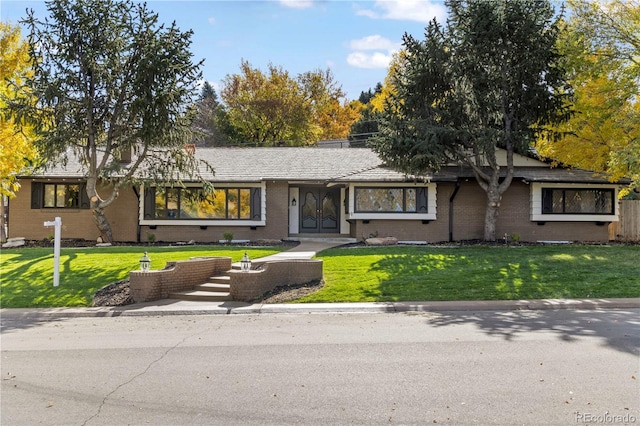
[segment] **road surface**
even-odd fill
[[[391,424],[517,425],[640,424],[640,309],[600,311],[501,311],[401,314],[281,314],[82,318],[22,321],[3,319],[1,339],[1,425],[140,425]]]

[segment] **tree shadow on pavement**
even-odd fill
[[[427,321],[431,326],[441,327],[454,325],[473,324],[488,335],[500,337],[508,341],[516,340],[527,333],[543,332],[555,334],[559,340],[566,342],[573,342],[578,340],[582,337],[600,337],[607,346],[620,351],[640,356],[640,310],[582,310],[563,309],[558,310],[483,312],[443,312]]]

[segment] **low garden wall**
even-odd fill
[[[163,270],[139,271],[130,271],[130,295],[136,303],[150,301],[167,298],[169,294],[173,292],[191,290],[197,285],[208,281],[210,277],[223,274],[231,269],[231,257],[195,257],[188,260],[168,262]]]
[[[262,264],[255,269],[245,272],[234,270],[228,272],[230,276],[230,290],[233,301],[248,301],[260,296],[278,287],[285,286],[298,285],[321,280],[323,276],[323,265],[322,260],[312,259],[293,259],[289,260],[284,260],[270,261]]]

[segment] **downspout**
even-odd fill
[[[136,242],[139,243],[142,241],[140,239],[141,235],[141,229],[139,215],[139,210],[138,213],[137,225],[136,238]],[[140,199],[140,193],[137,186],[133,185],[132,186],[133,190],[135,195],[136,195],[138,202],[138,207],[139,209]],[[144,205],[143,208],[144,210]]]
[[[458,179],[455,184],[455,188],[449,200],[449,242],[453,242],[453,227],[454,209],[453,211],[454,200],[460,188],[460,183]]]

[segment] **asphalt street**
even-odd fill
[[[640,309],[584,310],[562,310],[530,311],[465,311],[451,312],[195,315],[47,318],[2,318],[0,420],[2,425],[50,425],[351,424],[561,425],[582,424],[640,424]]]

